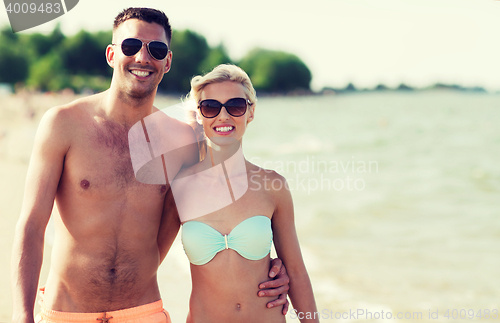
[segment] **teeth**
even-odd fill
[[[215,131],[222,132],[228,132],[232,130],[234,128],[231,126],[228,126],[224,127],[218,127],[214,128],[217,130]]]
[[[145,77],[149,75],[151,73],[147,71],[132,70],[131,73],[138,76],[143,77]]]

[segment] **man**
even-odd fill
[[[156,275],[157,269],[177,234],[179,224],[167,211],[174,207],[172,198],[165,198],[169,190],[168,183],[159,185],[141,184],[134,176],[129,150],[128,133],[130,127],[158,110],[153,106],[158,84],[171,67],[172,53],[163,47],[170,44],[171,32],[167,17],[157,10],[144,8],[128,8],[116,17],[113,30],[113,44],[106,48],[106,60],[114,70],[110,88],[105,92],[50,109],[40,122],[28,171],[23,205],[16,231],[12,257],[13,322],[34,322],[33,311],[42,259],[45,229],[55,200],[60,213],[54,220],[56,230],[50,269],[43,298],[42,319],[65,322],[131,322],[145,316],[148,322],[170,322],[168,313],[163,310]],[[170,175],[197,161],[197,150],[188,147],[168,159]],[[172,119],[171,124],[177,136],[188,138],[194,136],[189,126]],[[275,296],[287,290],[285,286],[277,289],[259,291],[259,296]],[[261,284],[260,288],[275,287],[289,278],[283,278]],[[272,302],[273,306],[285,304],[286,299],[282,297]],[[270,270],[276,274],[280,269],[279,263]]]

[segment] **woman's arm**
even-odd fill
[[[270,191],[273,195],[275,203],[275,210],[272,219],[273,238],[278,257],[281,259],[286,266],[290,282],[289,295],[293,306],[297,313],[304,313],[299,315],[299,317],[305,317],[300,322],[319,322],[319,314],[317,310],[311,283],[303,260],[295,227],[294,218],[293,201],[285,179],[279,174],[274,173],[271,175],[282,181],[283,185],[278,189]]]

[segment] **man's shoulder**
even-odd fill
[[[86,114],[88,117],[88,108],[92,106],[93,98],[82,98],[63,105],[55,106],[46,111],[39,123],[35,143],[36,147],[44,146],[45,148],[49,147],[55,152],[59,151],[61,154],[67,152],[69,148],[73,143],[74,137],[79,135],[79,131],[82,127],[82,121],[86,120]]]
[[[158,152],[163,152],[168,151],[196,143],[196,140],[193,129],[187,124],[179,120],[168,115],[164,112],[160,110],[156,110],[151,114],[136,123],[133,127],[137,131],[142,132],[142,131],[146,132],[149,139],[153,146],[165,146],[166,151],[158,148]],[[129,141],[130,139],[130,133],[129,135]]]
[[[44,119],[48,119],[54,122],[59,123],[63,123],[74,122],[81,119],[86,112],[97,104],[97,98],[95,95],[90,97],[80,98],[66,104],[55,106],[49,109],[44,115]]]
[[[44,137],[52,143],[57,143],[62,146],[69,146],[73,143],[73,139],[79,135],[83,129],[87,128],[92,113],[91,111],[98,102],[96,95],[78,99],[63,105],[55,106],[46,111],[41,120],[39,125],[38,136]]]

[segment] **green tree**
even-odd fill
[[[47,35],[37,33],[22,35],[23,37],[20,41],[22,42],[21,46],[29,51],[32,62],[39,60],[43,56],[54,50],[58,50],[59,47],[65,38],[60,29],[59,23],[54,29],[51,34]]]
[[[12,28],[7,25],[5,25],[0,31],[0,39],[3,41],[7,40],[8,41],[12,41],[14,42],[18,40],[19,39],[19,35],[12,32]]]
[[[269,92],[287,92],[301,89],[306,90],[310,90],[310,83],[312,78],[311,73],[307,66],[295,55],[279,51],[274,51],[257,48],[248,53],[239,64],[249,75],[252,80],[254,87],[258,90]]]
[[[343,90],[343,91],[348,92],[352,92],[357,91],[357,89],[353,83],[351,81]]]
[[[113,71],[106,62],[105,49],[112,39],[112,30],[92,33],[83,30],[71,37],[66,37],[62,32],[58,24],[50,35],[36,34],[14,34],[8,25],[0,30],[0,82],[5,82],[13,85],[19,82],[26,82],[29,86],[43,90],[55,91],[68,87],[78,90],[85,88],[100,90],[107,88]],[[208,72],[219,64],[232,62],[223,44],[210,48],[205,38],[201,35],[189,30],[174,31],[171,44],[173,55],[173,61],[171,69],[160,84],[159,89],[163,91],[186,94],[190,89],[190,81],[193,76]],[[311,74],[307,66],[296,56],[285,52],[266,50],[257,48],[248,53],[239,64],[250,76],[256,89],[269,92],[287,92],[299,89],[310,90]]]
[[[58,23],[52,32],[49,36],[50,41],[51,45],[53,48],[60,45],[66,38],[64,34],[63,34],[61,30],[60,23]]]
[[[29,64],[28,53],[18,46],[19,40],[19,36],[13,33],[10,27],[6,26],[0,30],[0,83],[8,83],[12,86],[19,82],[24,82],[28,76]]]
[[[209,47],[205,38],[202,36],[190,30],[176,31],[174,29],[171,44],[171,49],[173,53],[173,59],[171,69],[164,77],[159,87],[162,90],[171,92],[186,93],[190,90],[190,81],[193,76],[201,73],[200,66],[209,53]]]
[[[39,58],[44,55],[48,53],[51,49],[53,49],[50,38],[48,36],[38,33],[32,33],[34,34],[29,34],[27,35],[27,39],[26,41],[28,46],[29,46],[33,49],[33,53],[31,54],[36,58],[34,59]]]
[[[409,86],[404,83],[401,83],[397,89],[399,91],[411,91],[415,90],[413,88]]]
[[[211,71],[215,67],[221,64],[234,64],[227,53],[226,49],[222,43],[216,47],[210,49],[208,56],[202,61],[199,68],[201,73],[206,73]]]
[[[30,75],[26,85],[42,91],[58,91],[68,87],[71,87],[69,78],[58,55],[54,52],[52,52],[44,56],[39,60],[30,66]]]
[[[110,75],[111,73],[110,69],[106,61],[105,54],[105,46],[103,44],[102,34],[92,34],[86,31],[82,30],[74,36],[66,39],[62,44],[61,55],[65,69],[71,74],[96,75]],[[107,41],[108,44],[111,37],[110,36]]]
[[[385,85],[383,84],[378,84],[374,89],[376,91],[386,91],[390,89]]]

